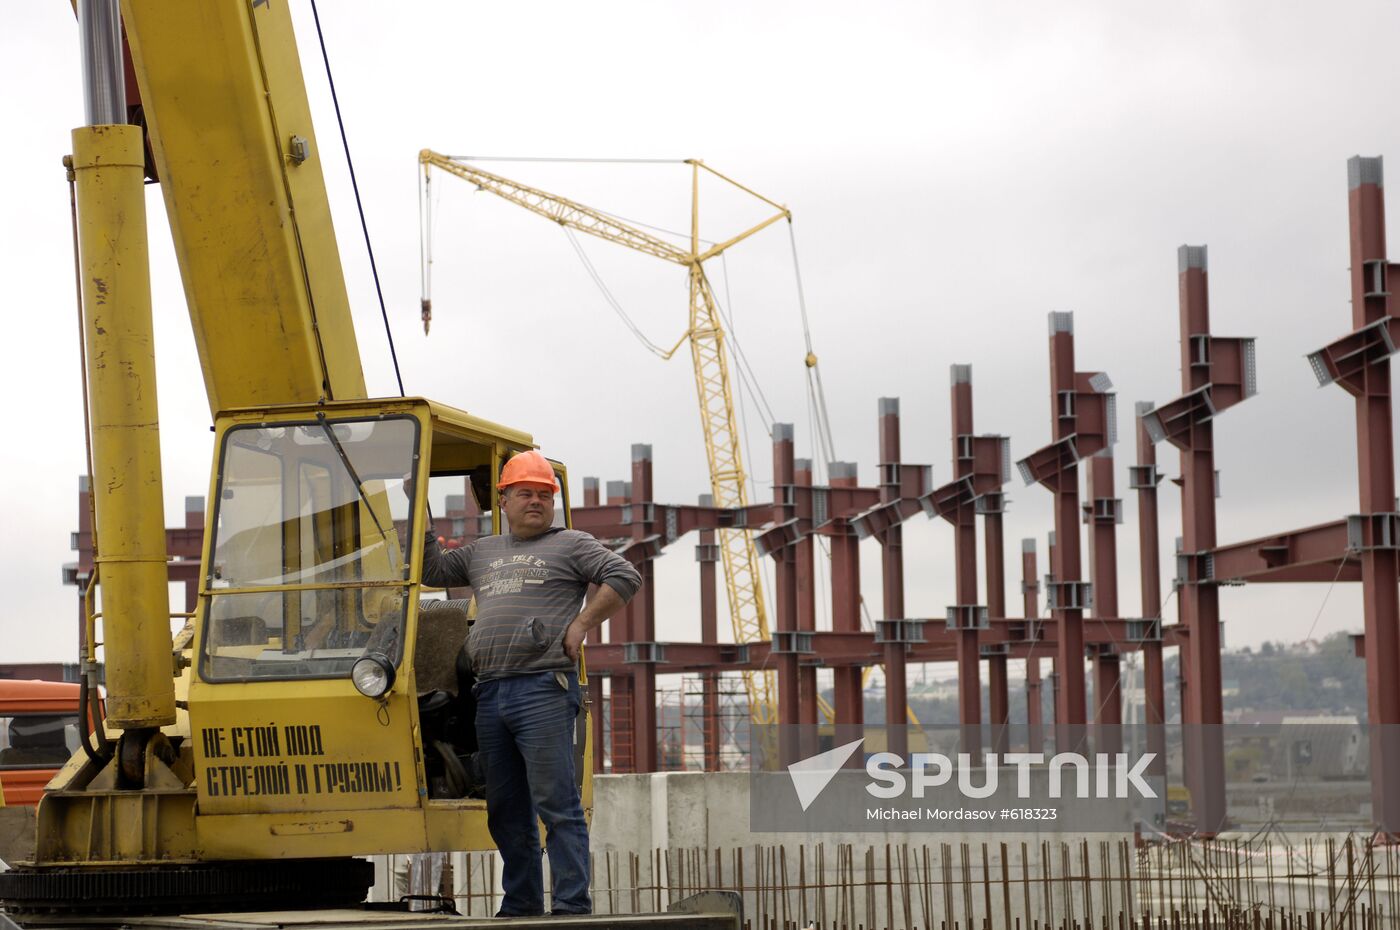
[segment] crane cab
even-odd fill
[[[146,833],[148,848],[114,850],[114,858],[176,860],[312,859],[378,853],[491,848],[484,801],[473,773],[474,717],[470,670],[460,658],[470,621],[464,600],[446,600],[420,586],[431,478],[471,478],[489,532],[502,530],[494,478],[509,455],[534,447],[529,436],[424,399],[399,399],[236,410],[218,416],[199,602],[188,650],[188,729],[169,730],[175,776],[160,825]],[[592,806],[586,705],[575,724],[576,761],[586,810]]]
[[[420,585],[424,540],[430,520],[430,479],[455,479],[475,492],[481,532],[501,532],[495,478],[510,455],[534,447],[530,436],[436,403],[409,399],[232,412],[220,417],[189,692],[189,723],[197,799],[196,831],[205,855],[309,857],[490,847],[485,805],[472,759],[476,749],[472,679],[462,655],[470,619],[463,599],[436,599]],[[592,805],[586,706],[574,731],[585,809]],[[558,511],[568,521],[567,499]]]
[[[426,400],[354,402],[231,413],[220,417],[189,697],[189,724],[199,813],[195,824],[206,858],[224,849],[239,856],[316,857],[352,853],[489,848],[484,803],[472,762],[476,750],[471,672],[461,657],[470,619],[461,601],[435,600],[420,584],[425,532],[430,525],[429,478],[469,479],[490,532],[502,531],[494,479],[508,456],[533,447],[530,436]],[[576,725],[576,753],[586,809],[591,799],[585,706]]]

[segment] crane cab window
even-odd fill
[[[265,678],[343,677],[369,645],[382,644],[396,652],[406,604],[408,541],[412,539],[412,511],[403,484],[417,470],[419,422],[410,416],[234,426],[225,433],[220,459],[212,547],[207,570],[202,665],[205,681],[232,681]]]

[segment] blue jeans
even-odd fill
[[[581,698],[576,672],[567,672],[567,688],[561,688],[553,672],[532,673],[477,683],[476,731],[485,774],[489,831],[503,859],[503,901],[499,916],[531,916],[543,914],[542,866],[536,818],[544,823],[552,877],[552,913],[590,913],[588,833],[577,782],[573,739]]]

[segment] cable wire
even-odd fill
[[[1349,549],[1344,554],[1343,558],[1339,564],[1338,569],[1327,589],[1316,613],[1311,626],[1303,641],[1305,642],[1311,638],[1324,611],[1329,598],[1339,579],[1352,553]]]
[[[597,208],[593,208],[601,214],[619,222],[643,228],[659,233],[671,236],[684,241],[687,249],[691,234],[637,220],[626,216]],[[699,236],[697,240],[701,245],[710,246],[716,244],[714,240],[709,240]]]
[[[721,305],[716,295],[715,301],[742,364],[738,369],[741,387],[749,391],[756,407],[761,407],[766,419],[765,431],[771,440],[773,433],[772,427],[776,422],[776,417],[766,399],[754,373],[743,355],[732,320],[732,298],[730,293],[729,278],[727,267],[727,253],[722,252],[719,256],[724,284],[725,302]],[[744,376],[747,367],[749,376]],[[731,308],[726,311],[726,305]]]
[[[731,316],[715,294],[713,288],[709,283],[708,275],[702,266],[701,273],[725,325],[727,334],[734,349],[734,356],[739,364],[735,367],[741,383],[756,395],[757,401],[762,405],[762,411],[768,420],[767,431],[771,438],[771,425],[775,419],[772,410],[735,333]],[[746,377],[749,383],[744,384]]]
[[[431,174],[427,168],[417,168],[416,173],[420,193],[418,205],[420,241],[420,286],[422,303],[426,307],[430,305],[431,292],[432,240],[432,225],[433,219]]]
[[[321,26],[316,0],[311,0],[311,7],[342,143],[373,278],[393,364],[399,396],[405,396],[403,383],[376,262],[348,141]]]
[[[789,235],[799,307],[807,355],[808,389],[813,392],[819,414],[820,440],[828,461],[835,461],[834,441],[831,432],[829,415],[820,372],[812,345],[809,318],[806,306],[793,224],[789,217]]]
[[[535,156],[493,156],[471,155],[448,155],[447,157],[455,161],[498,162],[580,163],[611,164],[687,164],[687,159],[638,158],[559,157]]]
[[[562,227],[581,262],[607,303],[635,338],[651,353],[664,360],[669,358],[671,354],[648,338],[626,312],[607,286],[586,253],[573,230],[566,226]]]

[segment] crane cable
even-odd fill
[[[767,420],[765,430],[771,438],[774,418],[771,407],[736,334],[731,313],[725,308],[729,301],[728,277],[725,256],[721,254],[720,259],[724,269],[726,300],[721,304],[711,285],[710,292],[725,327],[725,333],[734,349],[735,368],[742,390],[746,391]],[[575,252],[604,299],[627,328],[644,348],[660,359],[669,360],[690,334],[684,332],[677,343],[667,350],[650,340],[625,310],[602,278],[573,230],[564,225],[564,229]],[[708,286],[710,280],[701,268]]]
[[[392,331],[389,321],[373,249],[343,119],[319,16],[316,0],[311,0],[311,8],[323,61],[354,195],[375,289],[392,361],[399,397],[406,396]],[[434,518],[430,500],[425,502],[427,523],[430,528],[434,527]]]
[[[311,8],[343,148],[346,159],[376,292],[385,330],[400,396],[405,396],[402,378],[374,254],[350,150],[319,17],[316,0],[311,0]]]
[[[734,354],[738,364],[736,368],[742,387],[748,390],[756,405],[761,407],[766,419],[765,432],[772,438],[772,425],[776,419],[753,369],[748,360],[738,339],[731,313],[719,300],[712,286],[710,291],[725,327],[725,333],[734,349]],[[725,256],[722,252],[720,256],[725,279],[726,304],[730,302],[728,282],[727,266]],[[708,286],[710,277],[702,271]]]
[[[686,159],[643,158],[573,157],[522,156],[447,155],[447,158],[453,161],[500,162],[526,162],[580,164],[586,163],[597,164],[687,164]]]
[[[674,347],[668,351],[650,340],[626,312],[602,279],[596,268],[586,253],[573,230],[566,226],[562,226],[576,254],[603,297],[618,317],[644,348],[659,358],[666,360],[670,358],[688,334],[684,334]]]
[[[418,206],[419,210],[420,254],[420,284],[421,300],[426,336],[427,332],[426,327],[430,319],[433,215],[431,176],[431,166],[424,166],[417,172],[420,191]]]
[[[835,449],[830,426],[830,420],[820,372],[812,345],[809,319],[806,306],[793,224],[789,217],[789,236],[800,312],[807,353],[805,359],[808,376],[808,389],[817,413],[816,423],[818,431],[816,438],[827,462],[835,461]]]

